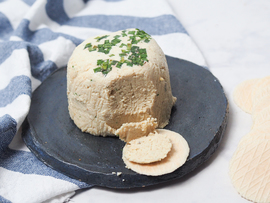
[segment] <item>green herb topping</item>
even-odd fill
[[[94,38],[97,39],[97,42],[101,41],[103,39],[108,37],[110,35],[105,35],[103,36]]]
[[[123,48],[119,54],[121,60],[119,61],[106,59],[105,61],[101,59],[97,60],[97,65],[98,67],[94,69],[94,72],[102,72],[105,76],[112,70],[112,66],[119,68],[126,62],[126,65],[131,67],[134,65],[138,65],[143,66],[145,62],[148,62],[146,49],[142,48],[142,49],[135,45],[142,41],[146,43],[150,42],[151,36],[146,33],[142,30],[137,29],[131,31],[123,30],[121,35],[115,35],[111,41],[106,39],[103,43],[97,45],[93,47],[91,43],[87,43],[84,48],[89,50],[89,52],[96,51],[106,54],[109,54],[113,46],[115,46],[121,42],[120,37],[129,37],[128,41],[132,42],[125,44],[123,43],[118,47]],[[94,38],[99,42],[103,39],[107,38],[110,35],[106,35]],[[111,57],[116,55],[112,54],[108,56]]]
[[[98,62],[97,63],[98,67],[94,69],[95,74],[97,72],[101,72],[105,75],[107,75],[112,69],[112,65],[114,65],[119,68],[122,66],[122,63],[118,61],[114,60],[105,59],[105,60],[100,59],[96,61]]]
[[[127,30],[123,30],[122,33],[122,37],[123,37],[127,36],[126,31]]]
[[[84,48],[84,49],[88,48],[89,52],[94,51],[98,50],[97,49],[96,45],[95,47],[94,45],[93,48],[91,43],[87,43]]]
[[[136,44],[141,41],[143,41],[147,43],[150,41],[151,37],[151,36],[142,30],[136,29],[136,31],[130,31],[127,33],[133,36],[129,36],[129,42],[130,40],[132,44]]]

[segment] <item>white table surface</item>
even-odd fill
[[[116,203],[126,202],[130,203],[139,202],[155,203],[162,202],[176,202],[195,203],[199,202],[216,203],[245,203],[249,202],[241,197],[233,187],[228,176],[228,170],[229,162],[234,152],[241,137],[248,133],[252,124],[252,120],[250,115],[245,113],[234,104],[232,94],[234,87],[242,81],[248,79],[262,77],[270,74],[270,0],[194,0],[168,0],[177,17],[185,27],[204,55],[211,71],[218,78],[224,89],[230,105],[229,121],[225,135],[218,149],[212,157],[205,163],[197,169],[181,179],[164,184],[139,189],[123,190],[116,190],[96,187],[89,189],[76,192],[75,196],[71,198],[70,202],[75,203],[84,203],[105,202]]]

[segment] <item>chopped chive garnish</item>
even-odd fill
[[[142,53],[146,53],[146,49],[140,49],[139,51],[140,55]]]
[[[119,44],[117,43],[121,42],[121,40],[117,38],[114,39],[110,42],[114,45]]]
[[[116,65],[118,61],[114,60],[111,62],[111,65]]]
[[[126,53],[120,53],[119,56],[121,57],[126,56]]]
[[[103,62],[104,61],[100,59],[98,60],[97,61],[97,65],[101,65]]]
[[[122,48],[123,46],[127,46],[127,45],[123,43],[118,47]]]
[[[94,71],[95,73],[100,72],[101,72],[105,75],[107,75],[112,69],[112,65],[117,63],[117,61],[113,61],[108,59],[106,60],[99,59],[97,62],[97,66],[98,65],[100,66],[94,69]]]
[[[130,51],[131,50],[131,46],[132,46],[129,42],[127,45],[127,50]]]
[[[133,65],[133,63],[129,61],[126,61],[127,66],[128,66],[132,67]]]
[[[97,68],[93,69],[95,73],[98,72],[102,72],[105,76],[112,70],[112,66],[119,68],[125,63],[128,66],[133,67],[133,65],[138,65],[142,66],[148,61],[147,56],[147,52],[145,48],[140,49],[139,46],[134,45],[142,41],[147,43],[150,42],[151,36],[146,33],[142,30],[137,29],[132,31],[123,30],[120,35],[115,35],[112,40],[105,39],[102,44],[98,44],[93,46],[91,43],[87,43],[84,48],[89,50],[89,52],[93,51],[97,51],[105,54],[109,54],[112,48],[121,42],[120,36],[127,37],[130,42],[126,44],[122,43],[119,45],[119,48],[123,48],[119,54],[120,58],[120,61],[108,59],[104,60],[101,59],[97,60]],[[104,36],[96,37],[97,43],[104,39],[110,36],[105,34]],[[115,56],[115,54],[110,54],[109,57]]]
[[[123,37],[127,36],[126,31],[127,30],[123,30],[122,33],[122,37]]]
[[[151,36],[146,33],[142,30],[136,29],[136,31],[130,31],[127,33],[132,35],[130,36],[129,37],[129,42],[130,40],[132,44],[136,44],[141,41],[143,41],[147,43],[150,42]]]
[[[97,43],[98,42],[103,39],[108,37],[110,35],[105,35],[103,36],[94,38],[97,39]]]
[[[135,31],[129,31],[128,34],[130,34],[134,35],[135,33]]]
[[[94,51],[96,50],[96,46],[94,46],[93,48],[91,43],[87,43],[84,48],[85,50],[87,47],[89,52]]]
[[[94,70],[95,74],[97,72],[101,72],[101,68],[99,67],[97,68],[95,68]]]
[[[84,48],[85,49],[93,46],[92,45],[91,43],[87,43]]]
[[[129,54],[130,52],[130,50],[126,50],[122,49],[121,52],[125,54]]]
[[[139,48],[138,46],[132,46],[131,48],[131,52],[134,53],[138,52]]]
[[[120,62],[123,63],[124,63],[125,60],[124,57],[121,57],[121,58]]]
[[[89,48],[88,47],[89,52],[94,51],[96,51],[96,48],[91,48],[93,47]]]
[[[123,63],[119,62],[118,62],[116,66],[117,68],[121,68],[121,67]]]

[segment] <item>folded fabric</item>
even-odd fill
[[[25,146],[21,138],[21,125],[27,115],[31,102],[31,94],[53,71],[66,65],[69,58],[75,47],[88,37],[94,36],[129,28],[139,28],[152,35],[161,47],[165,54],[187,60],[202,66],[207,67],[204,58],[184,28],[174,15],[168,3],[164,0],[72,0],[0,0],[0,202],[9,203],[63,202],[67,200],[73,195],[75,190],[93,186],[77,180],[72,179],[48,167],[38,160]]]

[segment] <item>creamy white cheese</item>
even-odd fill
[[[168,67],[164,53],[153,38],[146,42],[143,40],[135,44],[131,44],[129,31],[138,31],[135,29],[129,29],[125,32],[128,36],[122,36],[122,31],[109,34],[106,38],[99,40],[95,37],[90,38],[86,40],[78,46],[77,46],[69,60],[67,70],[67,92],[70,116],[81,130],[92,134],[105,136],[110,135],[117,135],[116,131],[129,123],[139,123],[148,119],[155,119],[159,128],[163,128],[168,124],[170,117],[171,109],[176,99],[172,95]],[[131,46],[136,46],[141,49],[145,49],[147,54],[147,60],[142,65],[136,65],[130,66],[126,63],[122,64],[121,68],[117,68],[116,65],[112,65],[112,70],[105,75],[101,72],[94,72],[99,67],[98,60],[121,61],[128,60],[129,54],[126,56],[119,56],[123,51],[127,50],[127,46],[121,46],[122,43]],[[105,53],[99,52],[97,48],[99,44],[104,44],[105,40],[111,41],[119,35],[118,39],[122,41],[111,47],[109,53]],[[91,42],[91,47],[97,50],[91,51],[85,47],[89,45]],[[127,137],[123,133],[122,137]]]

